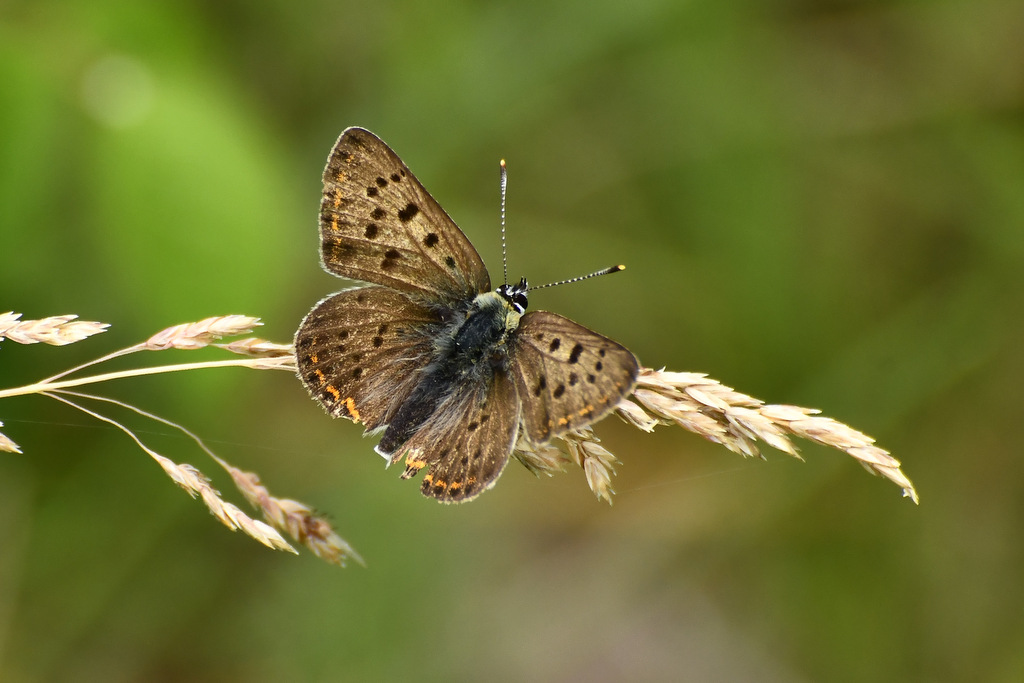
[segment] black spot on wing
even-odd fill
[[[568,358],[568,362],[573,364],[577,362],[583,350],[582,344],[576,343],[573,347]]]
[[[395,249],[390,249],[385,252],[384,258],[380,266],[382,270],[389,270],[395,266],[397,262],[401,257],[401,253]]]
[[[420,211],[419,207],[414,202],[409,202],[404,209],[399,210],[398,215],[399,219],[404,223],[406,223],[413,219]]]

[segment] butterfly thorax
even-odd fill
[[[524,277],[517,285],[501,285],[494,291],[480,294],[473,301],[465,317],[454,329],[449,347],[445,350],[444,355],[461,364],[476,364],[488,359],[494,364],[506,365],[498,361],[507,360],[507,344],[510,336],[518,327],[519,321],[527,306],[526,281]]]
[[[438,359],[440,363],[451,363],[461,368],[465,372],[472,372],[474,366],[489,359],[496,364],[506,353],[508,337],[517,328],[521,315],[494,291],[477,296],[463,322],[456,327],[449,342],[444,344],[445,348],[442,356]]]

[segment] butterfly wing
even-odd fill
[[[423,494],[445,503],[462,502],[472,499],[494,484],[507,462],[517,437],[520,418],[520,404],[514,381],[506,372],[496,372],[487,384],[476,389],[452,392],[438,408],[436,418],[424,425],[399,451],[406,454],[406,469],[401,478],[408,478],[429,465],[421,487]]]
[[[438,321],[437,314],[400,292],[382,287],[370,286],[342,291],[326,298],[317,304],[303,320],[296,334],[295,345],[300,378],[312,396],[332,415],[363,423],[370,430],[389,423],[391,417],[419,381],[420,371],[429,361],[431,352],[430,332]]]
[[[523,403],[522,421],[528,438],[535,443],[541,443],[568,431],[588,425],[604,417],[634,388],[639,365],[634,355],[623,346],[560,315],[544,311],[534,311],[524,315],[516,332],[513,367],[519,394]]]
[[[386,144],[370,132],[360,128],[350,128],[342,133],[330,155],[323,175],[324,189],[320,212],[321,256],[324,268],[335,275],[382,285],[403,291],[418,293],[430,300],[441,303],[464,301],[490,289],[489,277],[479,254],[455,223]]]

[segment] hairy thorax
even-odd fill
[[[450,335],[445,335],[436,360],[439,365],[448,365],[459,374],[474,374],[490,369],[507,369],[509,352],[508,342],[511,335],[518,326],[521,315],[505,299],[494,291],[477,295],[463,321],[454,323]]]

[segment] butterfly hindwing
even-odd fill
[[[346,290],[328,297],[317,304],[301,323],[295,338],[295,344],[300,378],[311,394],[332,416],[348,418],[371,429],[387,424],[390,417],[415,386],[422,368],[429,362],[431,350],[430,332],[437,323],[437,316],[429,309],[411,300],[403,293],[382,287],[370,286]]]
[[[420,294],[428,300],[447,303],[472,299],[476,294],[490,290],[488,274],[478,253],[456,224],[423,187],[399,158],[386,144],[370,132],[360,128],[348,128],[340,137],[330,155],[323,175],[324,189],[320,212],[321,257],[325,268],[336,275]]]
[[[534,443],[541,443],[566,432],[593,423],[608,414],[635,386],[638,364],[634,355],[625,347],[560,315],[544,311],[535,311],[523,315],[516,333],[513,366],[519,394],[523,404],[522,419],[527,437]]]
[[[424,467],[428,468],[421,486],[422,493],[446,503],[463,502],[475,497],[494,484],[507,462],[517,437],[520,418],[520,405],[514,381],[506,372],[496,372],[486,385],[478,387],[462,387],[448,395],[436,413],[437,418],[424,425],[400,450],[406,457],[406,468],[402,478],[409,478]]]

